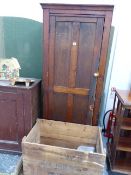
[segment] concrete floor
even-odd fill
[[[9,175],[15,172],[16,172],[16,168],[18,164],[18,163],[20,160],[21,156],[20,154],[16,154],[4,152],[0,152],[0,175],[5,175],[3,174]]]

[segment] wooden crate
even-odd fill
[[[28,136],[23,138],[22,145],[23,163],[23,167],[24,175],[98,175],[103,174],[103,172],[105,161],[105,154],[103,148],[102,140],[101,135],[100,128],[95,126],[84,125],[55,121],[50,120],[38,119],[37,122],[28,135]],[[95,146],[95,152],[83,152],[76,150],[80,145]]]

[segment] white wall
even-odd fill
[[[108,4],[113,4],[114,2],[114,0],[47,0],[49,1],[45,0],[0,0],[0,16],[12,16],[23,17],[36,20],[42,22],[42,9],[40,5],[40,3],[44,2],[57,3],[73,3],[84,4],[88,3],[93,4],[93,3]]]
[[[22,17],[31,19],[36,20],[42,22],[43,15],[42,14],[42,9],[40,5],[40,1],[38,0],[0,0],[0,16],[9,16]]]
[[[107,110],[111,108],[112,108],[113,98],[113,97],[111,94],[111,88],[114,87],[118,89],[129,89],[131,84],[131,22],[130,17],[131,15],[130,2],[127,0],[123,1],[120,1],[119,4],[116,5],[117,9],[117,21],[118,27],[117,31],[118,33],[117,37],[116,46],[114,53],[114,59],[110,82],[108,95],[106,109]]]

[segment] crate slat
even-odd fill
[[[23,163],[24,175],[53,175],[83,175],[87,174],[92,175],[98,175],[102,174],[104,168],[105,160],[105,154],[103,148],[100,129],[95,126],[89,126],[77,124],[54,121],[49,120],[39,119],[36,124],[30,132],[27,137],[24,137],[22,144]],[[91,145],[95,147],[96,152],[90,153],[92,152],[83,152],[76,150],[77,146],[84,145]]]

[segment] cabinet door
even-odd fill
[[[45,89],[45,94],[49,94],[48,95],[47,105],[45,111],[45,118],[49,119],[66,121],[71,122],[87,124],[92,124],[93,107],[95,98],[95,93],[97,78],[97,74],[99,67],[99,63],[101,48],[103,29],[104,22],[104,18],[90,17],[71,17],[51,16],[50,19],[49,49],[48,71],[48,87],[49,88]]]
[[[21,146],[21,140],[23,136],[24,129],[23,116],[23,109],[22,98],[21,94],[11,93],[4,92],[0,92],[0,130],[0,149],[12,150],[19,151]]]

